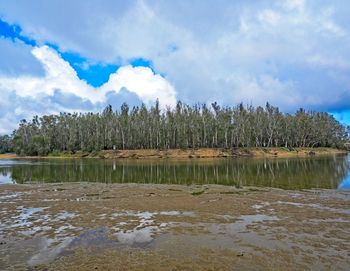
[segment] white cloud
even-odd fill
[[[265,23],[265,22],[272,25],[276,25],[280,22],[281,18],[281,15],[273,10],[267,9],[263,11],[258,15],[259,20]]]
[[[0,3],[0,8],[6,21],[19,23],[25,33],[40,42],[50,42],[58,45],[60,49],[78,53],[92,61],[100,61],[119,65],[128,63],[131,58],[144,58],[151,61],[155,70],[162,74],[166,74],[166,78],[153,74],[150,69],[125,66],[116,72],[102,88],[94,88],[78,79],[73,69],[59,57],[51,56],[53,71],[45,59],[45,77],[18,77],[26,80],[27,86],[15,81],[13,76],[7,86],[14,83],[19,95],[53,97],[57,88],[67,95],[76,95],[92,103],[105,102],[108,89],[113,89],[116,94],[123,85],[128,85],[128,89],[146,103],[157,97],[168,103],[173,103],[176,97],[189,103],[216,101],[230,105],[240,102],[263,104],[268,101],[286,111],[292,111],[300,107],[319,110],[350,107],[350,66],[346,59],[350,59],[350,5],[343,0],[326,1],[321,6],[318,0],[243,1],[218,0],[214,5],[212,1],[164,1],[150,0],[128,1],[105,1],[103,6],[98,0],[84,1],[52,0],[47,5],[34,1],[17,0]],[[56,11],[64,6],[65,24]],[[53,73],[52,78],[47,75]]]
[[[12,133],[11,132],[18,127],[18,121],[16,117],[12,114],[10,112],[8,113],[2,117],[0,117],[0,135]]]
[[[44,77],[27,76],[10,77],[4,76],[0,76],[0,89],[4,91],[14,91],[18,96],[39,99],[45,96],[54,96],[55,92],[59,91],[66,95],[70,94],[78,97],[93,104],[106,102],[106,93],[111,92],[118,93],[124,88],[131,92],[136,94],[141,100],[147,104],[154,103],[156,99],[159,99],[160,105],[165,107],[167,105],[174,106],[176,102],[176,92],[174,88],[168,81],[158,74],[154,74],[151,68],[126,66],[120,68],[110,76],[109,81],[97,89],[79,79],[75,70],[52,49],[47,46],[41,47],[35,47],[32,51],[33,55],[42,63],[45,73]]]
[[[168,82],[164,78],[158,74],[154,74],[150,68],[146,67],[133,67],[129,65],[119,68],[116,73],[111,74],[108,82],[101,86],[98,90],[104,93],[111,91],[115,91],[119,92],[123,87],[136,94],[141,100],[147,104],[153,104],[157,98],[159,101],[162,106],[166,106],[168,105],[172,107],[176,105],[176,92],[173,86]]]
[[[153,104],[158,99],[161,107],[170,106],[175,106],[176,102],[176,92],[173,86],[162,76],[153,72],[150,68],[126,66],[120,67],[115,73],[111,74],[109,80],[102,87],[95,88],[79,78],[75,70],[52,49],[46,46],[32,48],[32,54],[44,71],[44,75],[30,75],[26,73],[20,73],[16,75],[4,73],[0,75],[0,134],[11,133],[18,125],[19,119],[31,119],[34,115],[53,114],[57,114],[60,112],[77,112],[98,111],[105,107],[107,103],[117,106],[125,101],[137,104],[141,101],[148,105]]]
[[[284,2],[282,1],[283,2],[285,7],[289,9],[294,9],[303,10],[305,5],[305,0],[285,0]]]
[[[43,75],[43,69],[39,61],[31,54],[32,46],[24,44],[23,42],[17,39],[12,40],[2,37],[0,33],[0,74],[5,75],[10,75],[14,76],[19,74],[36,75]]]
[[[308,63],[316,67],[323,67],[335,69],[346,70],[350,70],[350,62],[344,59],[337,57],[317,55],[310,55],[306,60]]]

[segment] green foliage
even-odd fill
[[[3,135],[5,136],[0,136],[0,153],[4,153],[11,152],[12,150],[12,144],[11,137],[7,135]]]
[[[50,154],[50,156],[57,157],[62,156],[62,153],[61,152],[57,150],[53,150]]]
[[[101,113],[72,114],[64,113],[40,117],[36,116],[29,122],[22,120],[18,128],[14,133],[12,138],[8,137],[0,142],[0,150],[7,151],[12,148],[18,155],[45,155],[55,152],[96,152],[106,149],[130,149],[209,148],[214,147],[221,148],[250,147],[284,147],[290,149],[297,147],[332,147],[341,148],[349,138],[349,130],[327,113],[317,112],[307,112],[301,108],[294,115],[281,113],[278,108],[267,103],[265,108],[261,107],[245,106],[241,103],[234,107],[222,107],[215,103],[208,107],[204,105],[198,105],[190,106],[179,101],[174,109],[168,108],[164,111],[160,110],[158,101],[154,106],[148,108],[144,105],[131,108],[125,103],[115,112],[110,105]]]

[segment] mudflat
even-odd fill
[[[2,270],[321,270],[350,270],[350,191],[322,190],[288,191],[279,189],[246,187],[238,188],[215,185],[188,186],[184,185],[75,183],[59,184],[32,184],[14,185],[6,184],[0,186],[0,265]]]

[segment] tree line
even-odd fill
[[[323,112],[308,112],[303,109],[296,110],[295,114],[283,113],[277,108],[267,103],[265,107],[245,106],[241,103],[233,107],[223,106],[213,103],[209,106],[205,104],[198,104],[191,106],[179,101],[175,107],[161,110],[158,101],[148,109],[145,105],[130,107],[125,103],[115,112],[110,104],[100,113],[62,113],[55,115],[36,116],[30,121],[22,120],[12,135],[0,138],[0,149],[6,151],[12,150],[21,155],[46,155],[53,152],[70,151],[85,151],[89,152],[110,149],[135,149],[208,148],[263,147],[284,147],[288,148],[301,147],[331,147],[342,148],[349,137],[349,128],[342,125],[330,114]]]
[[[0,153],[2,153],[11,152],[12,150],[12,140],[10,136],[8,135],[3,135],[5,136],[0,136]]]

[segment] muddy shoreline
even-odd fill
[[[254,270],[316,270],[323,269],[350,270],[350,191],[322,190],[294,191],[276,189],[247,187],[239,189],[231,187],[215,185],[192,186],[174,185],[161,185],[76,183],[66,184],[44,184],[0,185],[1,222],[0,231],[0,265],[5,270]]]
[[[275,158],[277,157],[284,158],[333,155],[340,155],[349,153],[345,150],[329,148],[295,148],[291,149],[283,148],[235,148],[231,149],[211,148],[201,148],[199,149],[172,149],[164,150],[150,149],[128,150],[106,150],[95,152],[86,152],[78,151],[73,153],[71,152],[63,152],[54,154],[50,154],[47,156],[18,156],[12,153],[6,154],[0,154],[0,159],[51,158],[90,158],[113,159],[192,159],[236,157],[268,158]]]

